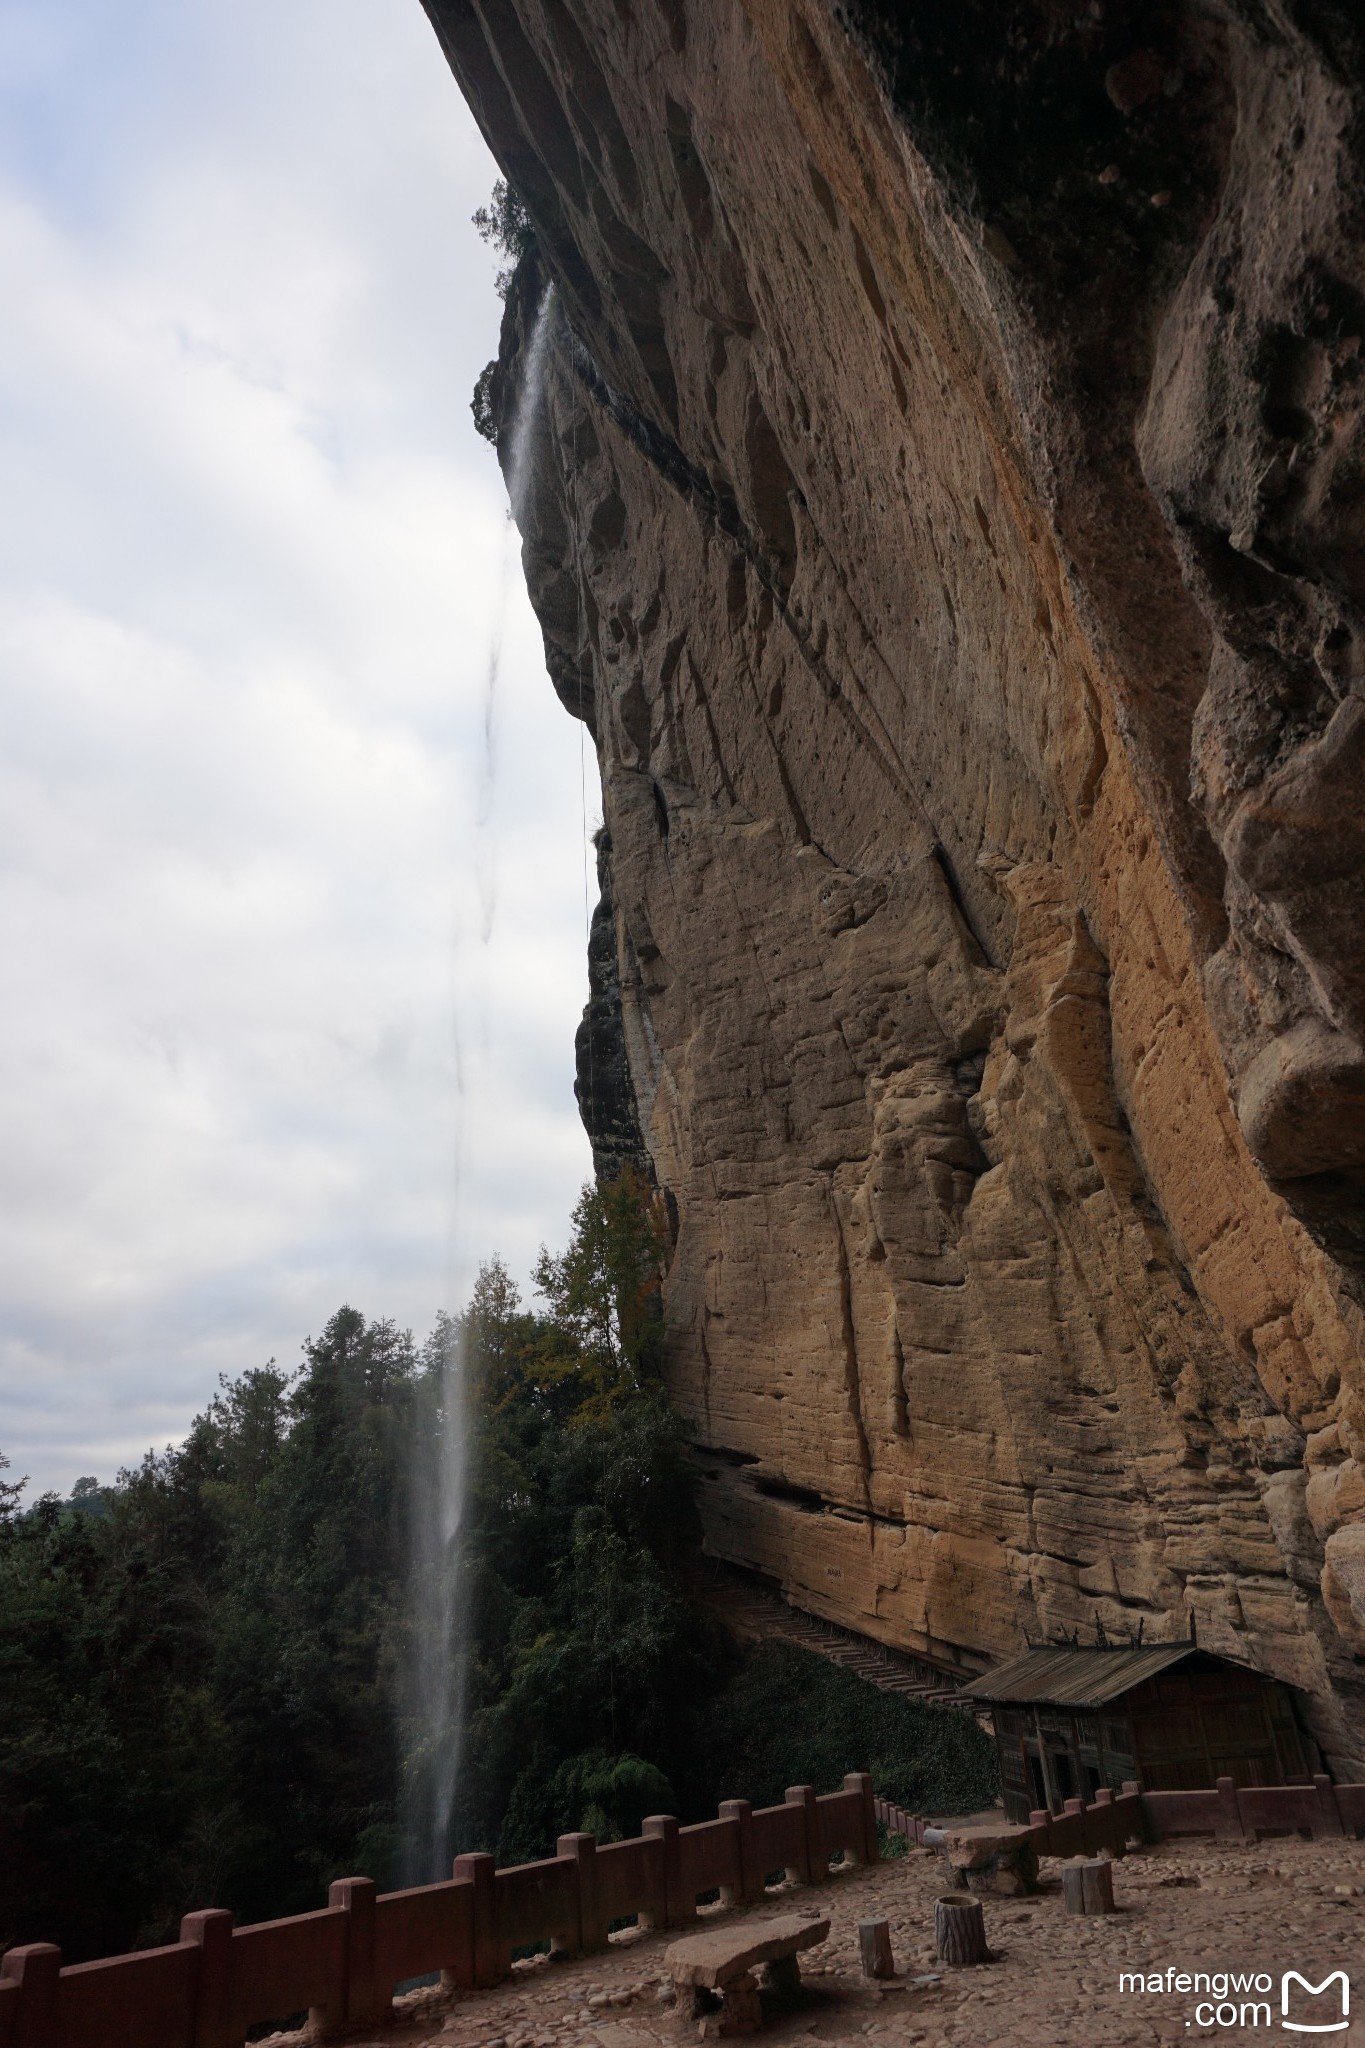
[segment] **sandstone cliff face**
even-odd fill
[[[677,1219],[667,1296],[673,1394],[696,1430],[711,1547],[780,1577],[802,1604],[890,1642],[977,1665],[1059,1626],[1184,1632],[1309,1690],[1324,1748],[1345,1769],[1365,1768],[1365,805],[1365,560],[1362,53],[1345,8],[1289,4],[834,6],[830,0],[427,0],[454,70],[538,231],[510,298],[494,397],[509,421],[534,312],[552,283],[547,381],[536,416],[523,554],[556,689],[595,736],[607,818],[591,1014],[580,1037],[580,1091],[605,1164],[642,1146]]]

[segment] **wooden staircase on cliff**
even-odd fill
[[[935,1705],[949,1705],[973,1712],[975,1703],[962,1697],[959,1687],[975,1674],[964,1671],[959,1677],[921,1658],[896,1650],[795,1607],[772,1582],[717,1560],[706,1559],[690,1574],[689,1591],[734,1637],[745,1642],[781,1641],[821,1656],[849,1670],[876,1689]]]

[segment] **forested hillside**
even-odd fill
[[[103,1488],[25,1506],[13,1478],[0,1499],[0,1942],[57,1939],[70,1960],[168,1937],[184,1909],[222,1903],[249,1920],[317,1906],[331,1877],[363,1870],[387,1885],[405,1878],[403,1786],[422,1774],[409,1690],[416,1659],[406,1561],[421,1468],[452,1344],[463,1355],[470,1473],[466,1515],[449,1562],[461,1594],[466,1725],[451,1848],[488,1847],[508,1862],[542,1853],[561,1829],[586,1826],[605,1838],[634,1831],[647,1811],[706,1812],[718,1798],[872,1764],[881,1787],[910,1803],[974,1804],[993,1794],[993,1757],[972,1721],[888,1700],[792,1651],[741,1657],[686,1600],[680,1568],[698,1540],[686,1447],[658,1386],[657,1247],[652,1208],[629,1174],[579,1202],[568,1252],[539,1265],[540,1308],[528,1310],[496,1260],[483,1269],[464,1317],[442,1321],[427,1342],[343,1306],[288,1373],[272,1363],[225,1383],[184,1439]]]

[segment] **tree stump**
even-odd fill
[[[963,1892],[940,1896],[935,1905],[935,1943],[938,1956],[943,1962],[957,1966],[981,1964],[989,1960],[982,1909],[979,1900]]]
[[[872,1979],[891,1979],[895,1973],[888,1920],[884,1919],[862,1920],[858,1925],[858,1932],[863,1976]]]
[[[1113,1865],[1108,1859],[1077,1859],[1064,1865],[1062,1874],[1065,1909],[1068,1914],[1103,1915],[1115,1912],[1113,1889]]]
[[[1115,1909],[1113,1887],[1113,1863],[1105,1857],[1086,1861],[1082,1868],[1084,1907],[1087,1915],[1111,1914]]]

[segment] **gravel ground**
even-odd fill
[[[1292,1838],[1242,1846],[1193,1841],[1135,1852],[1115,1867],[1116,1914],[1095,1920],[1064,1915],[1059,1863],[1043,1862],[1041,1894],[1026,1900],[983,1900],[992,1963],[968,1970],[939,1969],[932,1947],[933,1899],[946,1888],[943,1866],[929,1851],[835,1877],[827,1887],[784,1889],[744,1916],[753,1919],[809,1908],[832,1916],[830,1940],[804,1958],[800,1997],[766,2016],[762,2038],[777,2042],[875,2042],[878,2048],[1073,2048],[1123,2048],[1206,2039],[1229,2043],[1314,2040],[1365,2048],[1365,1842],[1311,1843]],[[483,1993],[416,1992],[397,2004],[393,2026],[363,2039],[374,2048],[678,2048],[697,2039],[697,2026],[664,2002],[663,1956],[672,1934],[614,1936],[609,1952],[576,1962],[519,1964],[505,1985]],[[1296,1969],[1313,1985],[1344,1968],[1363,2009],[1344,2030],[1316,2035],[1281,2031],[1281,1974]],[[1119,1987],[1120,1972],[1168,1970],[1263,1973],[1260,1989],[1141,1993]],[[857,1921],[888,1918],[899,1976],[884,1988],[864,1982],[857,1963]],[[1336,1987],[1312,2000],[1295,1991],[1289,2018],[1319,2023],[1342,2018]],[[302,2037],[276,2035],[276,2048]]]

